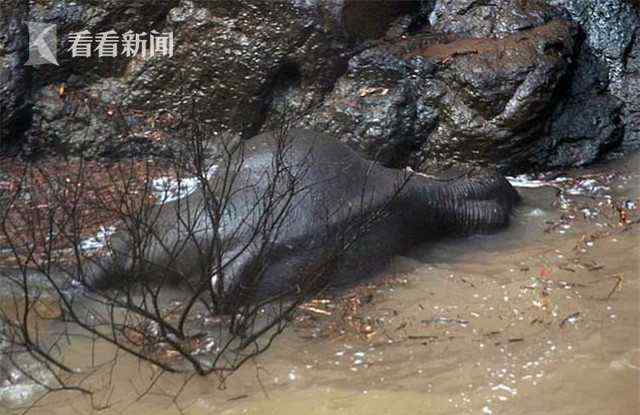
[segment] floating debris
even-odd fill
[[[566,190],[567,193],[573,195],[592,195],[603,194],[607,191],[611,190],[609,186],[607,186],[592,178],[582,179],[584,178],[579,178],[575,180],[574,185]],[[607,181],[611,178],[604,177],[598,179]]]
[[[436,317],[429,320],[422,320],[421,323],[428,325],[432,324],[437,325],[441,325],[458,324],[462,326],[462,327],[466,327],[470,323],[469,320],[457,319],[452,319],[445,317]]]
[[[560,327],[564,327],[565,325],[569,324],[573,325],[576,324],[581,314],[580,312],[576,312],[571,314],[562,320],[559,325]]]
[[[79,249],[84,252],[94,252],[102,249],[106,247],[111,236],[116,232],[116,228],[113,226],[103,227],[105,226],[101,226],[95,236],[82,240],[79,245]]]
[[[545,211],[539,208],[535,208],[526,214],[529,216],[537,217],[541,217],[546,215]]]
[[[501,383],[493,387],[492,388],[493,391],[500,390],[510,393],[510,394],[515,396],[518,392],[516,388],[512,388],[508,386]]]
[[[552,180],[545,180],[535,179],[528,175],[523,174],[514,177],[510,176],[506,177],[510,184],[515,187],[528,188],[538,188],[547,186],[552,187],[559,187],[562,183],[567,182],[572,180],[566,177],[558,177]]]

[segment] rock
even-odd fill
[[[626,64],[626,74],[616,96],[624,102],[623,117],[625,128],[623,142],[623,146],[627,149],[636,149],[640,148],[640,34],[637,28],[633,43],[628,52]]]
[[[640,22],[636,11],[626,0],[603,0],[595,1],[573,0],[548,0],[555,5],[565,7],[574,19],[581,25],[586,35],[586,42],[595,55],[599,55],[608,70],[612,91],[622,89],[626,70],[628,54],[634,45],[633,41]]]
[[[582,41],[566,78],[558,92],[558,104],[552,116],[549,145],[542,148],[541,152],[547,154],[545,164],[548,167],[582,166],[597,160],[609,150],[619,145],[625,128],[622,122],[622,102],[608,92],[609,78],[608,69],[602,63],[599,56]]]
[[[119,83],[121,94],[114,99],[99,98],[99,106],[118,105],[118,111],[135,124],[160,117],[178,122],[181,116],[193,116],[210,126],[215,131],[240,131],[247,137],[279,123],[282,119],[320,102],[346,68],[347,61],[359,43],[387,35],[398,37],[414,23],[405,13],[423,17],[427,1],[409,2],[398,0],[370,2],[347,0],[328,2],[317,0],[295,0],[288,2],[267,2],[251,0],[241,2],[177,1],[163,2],[161,7],[152,7],[147,0],[139,0],[123,3],[115,0],[98,3],[71,3],[57,1],[33,4],[30,15],[33,20],[58,24],[61,67],[38,68],[35,74],[34,91],[35,100],[48,99],[48,103],[37,103],[34,108],[35,126],[31,132],[37,142],[64,143],[70,148],[76,148],[84,141],[100,144],[116,141],[116,137],[108,138],[109,130],[100,118],[101,110],[76,112],[72,121],[69,114],[59,110],[68,98],[57,99],[52,91],[64,85],[71,96],[92,95],[104,78]],[[126,31],[174,33],[174,53],[173,57],[159,56],[145,59],[109,58],[72,58],[68,50],[70,33],[85,29],[95,33],[112,29],[121,34]],[[85,84],[75,87],[66,80],[73,74]],[[83,124],[87,134],[79,133]],[[52,112],[57,114],[55,121],[51,117]],[[143,10],[153,9],[151,15]]]
[[[86,30],[93,36],[112,30],[121,35],[129,30],[135,33],[149,32],[160,28],[171,7],[177,5],[177,0],[158,2],[151,0],[135,0],[124,2],[116,0],[109,0],[98,2],[70,2],[63,0],[53,0],[45,2],[30,2],[29,21],[56,24],[58,38],[57,53],[59,66],[51,65],[34,66],[31,70],[32,120],[30,128],[25,134],[24,145],[26,153],[36,153],[50,145],[65,151],[70,150],[76,152],[82,149],[90,149],[97,155],[106,153],[105,147],[117,146],[126,131],[116,119],[115,112],[126,92],[119,79],[130,60],[118,53],[117,57],[100,57],[95,49],[97,40],[93,43],[91,57],[71,57],[71,33]]]
[[[30,151],[36,154],[44,145],[65,152],[69,151],[74,152],[83,151],[88,156],[100,156],[106,151],[105,147],[112,145],[117,142],[118,132],[118,118],[115,112],[115,103],[118,97],[123,93],[122,85],[110,78],[105,78],[87,86],[76,78],[72,77],[70,82],[62,84],[52,84],[43,86],[33,92],[34,107],[33,124],[30,140],[33,146]],[[120,132],[125,130],[121,125]]]
[[[149,32],[160,27],[169,11],[178,4],[178,0],[159,1],[149,0],[136,0],[126,1],[114,0],[69,2],[65,0],[42,1],[30,2],[29,15],[30,21],[54,24],[57,26],[58,40],[58,57],[59,67],[48,65],[35,67],[33,72],[34,80],[38,87],[53,81],[63,81],[71,74],[86,76],[87,80],[118,76],[124,69],[128,60],[121,57],[98,57],[95,49],[90,58],[73,57],[70,50],[71,44],[70,33],[86,30],[93,35],[112,30],[122,34],[130,30],[135,33]]]
[[[621,0],[608,10],[596,2],[571,2],[600,12],[589,12],[590,19],[574,19],[581,24],[589,23],[601,14],[597,30],[604,32],[615,26],[615,31],[589,41],[589,26],[585,27],[586,35],[584,42],[576,26],[563,22],[576,14],[561,2],[509,0],[487,2],[466,0],[437,0],[430,17],[432,39],[422,43],[422,56],[437,68],[422,72],[420,64],[412,65],[407,57],[393,51],[401,42],[375,48],[351,60],[347,75],[341,78],[322,106],[300,124],[336,134],[371,158],[375,158],[391,166],[423,163],[423,169],[438,169],[455,165],[497,165],[502,171],[590,164],[619,144],[624,134],[626,143],[633,143],[640,119],[637,115],[638,97],[635,38],[635,21],[626,14],[632,8]],[[615,64],[625,55],[625,76],[616,78]],[[422,117],[426,121],[419,126],[415,122]]]
[[[338,16],[335,16],[340,20],[343,29],[349,39],[358,40],[375,39],[384,36],[391,25],[395,20],[403,16],[418,15],[421,13],[422,2],[401,0],[381,1],[341,0],[342,7],[337,10]]]
[[[8,0],[0,3],[0,144],[4,145],[15,141],[16,129],[24,128],[23,124],[28,116],[26,112],[28,108],[27,102],[28,88],[25,65],[28,37],[26,26],[22,23],[27,15],[28,10],[26,2],[18,0]]]
[[[429,42],[408,53],[402,45],[384,46],[364,52],[350,61],[348,73],[341,78],[320,109],[304,119],[302,125],[334,134],[366,154],[390,166],[422,163],[422,168],[428,170],[448,168],[454,166],[496,166],[505,171],[524,167],[537,161],[536,147],[545,143],[545,129],[548,125],[553,106],[554,93],[567,69],[573,52],[576,27],[564,21],[554,21],[544,26],[528,30],[500,39],[464,39],[448,43]],[[412,44],[421,45],[424,41],[412,38]]]
[[[332,16],[327,16],[315,2],[308,2],[298,6],[294,3],[260,1],[220,3],[182,1],[169,15],[164,31],[174,31],[175,55],[172,59],[153,59],[131,62],[125,77],[129,91],[123,102],[129,107],[146,111],[165,111],[175,114],[185,113],[194,109],[199,112],[199,118],[207,120],[220,130],[232,129],[251,135],[255,134],[265,121],[271,103],[294,89],[303,89],[315,99],[322,96],[332,85],[346,63],[345,49],[336,33]]]
[[[567,57],[573,62],[566,70],[566,74],[556,88],[556,95],[552,99],[558,106],[553,110],[552,123],[546,122],[533,129],[532,133],[549,137],[531,148],[532,163],[539,166],[556,167],[588,164],[598,159],[609,150],[616,147],[624,137],[623,143],[628,147],[640,144],[638,137],[640,130],[639,104],[640,80],[638,73],[638,14],[626,0],[589,1],[579,0],[537,0],[533,1],[503,0],[489,2],[470,0],[438,0],[429,19],[433,30],[458,38],[501,38],[526,29],[540,26],[556,18],[572,19],[581,25],[585,40],[579,39],[575,55]],[[452,103],[461,119],[473,120],[473,116],[466,113],[464,104]],[[460,138],[445,133],[440,141],[441,126],[432,138],[442,143],[451,138],[455,140]],[[498,95],[485,95],[487,103],[501,99]],[[506,160],[505,167],[514,162]]]
[[[441,33],[454,34],[460,37],[486,38],[495,37],[501,38],[517,32],[541,26],[560,16],[558,11],[542,0],[437,0],[429,19],[433,30]]]
[[[95,147],[101,155],[143,150],[181,136],[181,117],[192,117],[215,133],[230,130],[248,136],[286,123],[315,128],[341,137],[366,155],[396,168],[407,164],[428,169],[460,165],[496,165],[503,170],[517,170],[537,166],[564,166],[591,163],[622,140],[626,146],[640,145],[638,15],[632,0],[437,0],[364,2],[357,0],[292,0],[288,2],[177,0],[158,3],[150,0],[72,2],[53,0],[0,8],[0,16],[7,23],[0,27],[0,76],[2,120],[2,134],[8,136],[25,118],[33,122],[23,141],[37,147],[45,143],[72,149]],[[69,33],[87,29],[94,34],[113,29],[118,33],[155,31],[173,34],[174,56],[98,58],[72,58],[69,51]],[[27,89],[18,44],[26,41],[23,26],[10,23],[25,19],[58,25],[60,67],[48,65],[29,68],[31,86]],[[580,35],[570,19],[583,27]]]
[[[563,21],[554,21],[546,25],[500,39],[465,39],[448,44],[432,46],[421,51],[420,55],[442,66],[437,76],[444,83],[447,92],[438,103],[441,121],[423,149],[423,156],[426,164],[453,165],[493,165],[504,171],[522,169],[537,162],[536,146],[544,142],[550,113],[554,105],[554,95],[569,65],[569,60],[573,53],[576,27]]]
[[[580,96],[570,98],[562,102],[559,112],[555,114],[550,133],[553,143],[545,152],[548,156],[543,156],[545,167],[556,168],[574,166],[584,166],[597,160],[609,150],[619,144],[622,137],[623,130],[620,120],[620,106],[617,101],[607,96],[597,95],[589,95],[588,99]]]
[[[181,116],[195,117],[218,131],[233,129],[251,136],[258,131],[267,118],[272,103],[292,91],[303,90],[315,100],[319,99],[333,84],[339,73],[344,70],[348,57],[342,55],[345,49],[337,22],[318,1],[271,2],[254,1],[234,2],[182,1],[163,2],[163,7],[151,7],[148,1],[140,0],[126,3],[110,1],[98,5],[57,2],[34,6],[31,15],[34,20],[58,23],[61,46],[68,42],[69,32],[87,29],[93,33],[113,29],[120,34],[126,31],[173,33],[173,56],[98,58],[94,59],[72,58],[65,51],[60,58],[61,68],[39,68],[34,88],[37,103],[34,108],[35,120],[31,133],[37,142],[64,143],[67,148],[78,149],[84,141],[100,145],[117,142],[116,133],[126,134],[117,127],[109,129],[102,118],[106,107],[117,106],[116,111],[127,119],[127,125],[161,118],[178,122]],[[68,103],[70,97],[93,96],[105,79],[120,85],[117,96],[110,98],[99,95],[92,101],[99,109],[76,112],[60,110],[65,106],[76,108],[76,103]],[[69,93],[56,99],[54,90],[63,85]],[[75,86],[67,80],[72,75],[82,82]],[[155,11],[150,15],[141,12],[141,7]]]
[[[399,167],[405,166],[412,155],[421,148],[431,131],[435,128],[438,112],[428,99],[437,99],[442,93],[442,86],[432,77],[435,66],[427,64],[415,66],[385,47],[368,50],[350,60],[347,74],[340,79],[321,107],[303,119],[298,125],[330,133],[346,142],[370,159],[374,159],[388,166]]]
[[[637,2],[629,0],[548,0],[552,5],[565,8],[574,20],[580,24],[584,32],[584,41],[577,59],[577,67],[588,65],[604,71],[604,79],[600,79],[607,93],[621,101],[621,121],[624,128],[623,145],[628,148],[640,146],[640,21]],[[590,99],[585,99],[582,105],[591,106]],[[585,82],[582,77],[577,77],[575,83]],[[577,123],[584,123],[578,118]],[[571,97],[575,101],[579,98]]]

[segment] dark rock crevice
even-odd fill
[[[280,66],[271,79],[265,86],[257,101],[257,107],[256,111],[258,115],[254,122],[250,125],[245,126],[241,128],[241,133],[243,138],[250,138],[265,129],[269,130],[277,127],[277,123],[289,116],[294,116],[294,111],[299,111],[302,104],[296,105],[293,103],[294,97],[300,91],[303,78],[300,66],[295,62],[285,60]],[[277,112],[277,116],[273,115]],[[272,119],[268,119],[271,115]]]
[[[607,67],[598,60],[597,53],[589,46],[585,34],[581,33],[569,68],[553,98],[553,102],[557,103],[553,110],[549,131],[549,141],[542,145],[547,156],[537,163],[542,167],[563,167],[572,165],[581,166],[594,162],[609,150],[616,147],[622,142],[624,127],[622,120],[622,102],[608,93],[609,81]]]

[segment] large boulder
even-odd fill
[[[420,51],[420,55],[443,66],[437,77],[444,83],[447,93],[440,99],[441,121],[423,149],[425,163],[448,164],[494,165],[503,170],[522,169],[541,162],[536,149],[545,142],[546,130],[559,85],[567,71],[574,48],[574,41],[577,33],[576,27],[564,21],[556,20],[548,24],[499,39],[465,39],[442,45],[435,45]]]
[[[32,90],[33,108],[33,123],[24,145],[29,152],[38,153],[44,148],[51,150],[76,153],[81,151],[87,156],[112,154],[113,147],[124,145],[123,141],[132,131],[132,125],[126,125],[129,117],[122,117],[116,106],[125,92],[125,86],[111,78],[103,78],[88,84],[78,76],[70,75],[63,84],[46,84]]]
[[[594,79],[599,85],[599,89],[620,101],[621,109],[620,117],[624,132],[623,144],[627,147],[640,147],[640,20],[637,1],[631,0],[547,0],[553,5],[565,8],[574,20],[579,23],[584,32],[584,39],[576,63],[578,76],[575,77],[573,83],[584,83],[586,79],[580,74],[586,71],[600,72],[596,77],[592,77],[591,85]],[[586,94],[582,98],[571,95],[572,100],[582,102],[583,107],[592,107],[600,103],[601,99],[593,100]],[[587,124],[593,109],[575,120],[577,124]],[[580,90],[579,85],[572,90]],[[608,103],[607,108],[614,104]],[[569,111],[574,112],[569,105]],[[601,113],[600,120],[605,115]],[[598,90],[598,96],[602,95]]]
[[[255,0],[228,2],[193,1],[187,0],[163,2],[159,7],[151,7],[148,0],[139,0],[126,3],[115,1],[100,2],[88,1],[69,4],[61,0],[33,6],[30,16],[33,20],[58,24],[61,50],[60,67],[39,68],[34,82],[34,128],[30,131],[36,142],[65,143],[65,147],[74,149],[93,144],[103,147],[126,137],[175,137],[182,117],[196,117],[216,131],[232,130],[250,136],[265,128],[320,102],[346,68],[348,60],[361,43],[383,35],[406,13],[424,14],[422,3],[394,0],[369,3],[347,0],[328,2],[317,0],[270,2]],[[131,29],[134,33],[155,31],[173,34],[174,52],[173,57],[161,56],[142,58],[72,58],[69,53],[69,33],[86,29],[93,33],[113,29],[120,34]],[[122,116],[126,132],[113,120],[116,116]],[[150,15],[141,12],[149,8],[154,10]],[[140,131],[139,125],[147,125],[147,131]]]
[[[547,137],[535,151],[535,163],[547,167],[561,167],[583,165],[593,162],[621,143],[626,147],[638,147],[640,126],[640,92],[638,28],[638,8],[632,1],[622,0],[593,1],[577,0],[511,1],[479,2],[462,0],[438,1],[431,16],[435,29],[461,36],[488,36],[501,37],[508,33],[539,24],[557,16],[573,20],[581,26],[574,55],[553,100],[556,104],[549,127],[539,131]]]
[[[195,2],[183,1],[180,6],[170,11],[164,31],[173,31],[175,42],[175,56],[171,59],[162,58],[131,62],[125,75],[129,92],[124,101],[126,107],[150,111],[174,113],[175,117],[192,109],[203,113],[201,118],[208,119],[220,130],[232,129],[241,131],[248,135],[256,133],[264,120],[264,111],[277,94],[299,86],[313,95],[321,94],[332,86],[346,59],[342,54],[344,48],[332,29],[334,22],[332,16],[322,14],[320,7],[283,2]]]
[[[496,165],[504,171],[582,165],[594,162],[622,142],[629,147],[638,142],[640,98],[638,68],[637,11],[625,0],[590,1],[578,0],[497,0],[490,2],[470,0],[436,0],[430,14],[428,32],[413,37],[404,45],[396,40],[364,52],[350,61],[348,73],[340,79],[322,106],[304,120],[301,124],[334,133],[367,155],[389,165],[420,164],[429,169],[460,165]],[[422,56],[422,63],[411,60]],[[569,24],[570,19],[580,26]]]
[[[503,38],[462,39],[448,42],[427,36],[404,45],[384,46],[366,51],[351,60],[347,74],[341,78],[321,108],[304,119],[303,125],[331,132],[358,148],[370,157],[389,165],[422,164],[423,169],[446,168],[456,165],[494,165],[506,171],[536,162],[536,148],[544,142],[545,132],[554,104],[554,95],[566,71],[573,52],[576,28],[567,22],[557,20],[540,27],[519,32]]]
[[[25,65],[27,46],[27,28],[23,23],[27,15],[28,7],[26,2],[19,0],[8,0],[0,2],[0,146],[13,141],[18,124],[26,117],[28,88]]]

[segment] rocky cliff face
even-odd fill
[[[581,46],[577,53],[570,93],[572,98],[580,100],[579,95],[584,95],[590,89],[595,92],[593,104],[586,99],[581,100],[590,107],[597,107],[603,96],[608,97],[619,105],[621,121],[620,125],[623,129],[623,145],[627,147],[637,147],[640,142],[640,71],[640,49],[639,38],[640,30],[639,3],[634,0],[623,1],[615,0],[587,1],[573,0],[549,0],[549,2],[566,10],[574,21],[578,22],[583,30]],[[589,115],[581,115],[581,120],[575,124],[587,124]],[[585,125],[581,128],[585,130],[589,128]]]
[[[402,165],[408,156],[413,156],[412,162],[433,167],[448,167],[461,164],[474,165],[492,164],[506,169],[525,165],[537,159],[536,149],[543,142],[555,94],[568,67],[574,49],[576,29],[570,22],[554,21],[545,25],[499,38],[465,38],[449,41],[419,43],[415,49],[384,46],[369,50],[351,60],[348,73],[341,78],[323,106],[307,124],[316,128],[325,129],[356,144],[371,157],[378,157],[385,163]]]
[[[50,145],[73,150],[89,146],[101,155],[116,155],[166,146],[179,139],[183,117],[193,116],[216,132],[232,131],[249,136],[284,122],[330,132],[368,156],[391,166],[406,166],[428,170],[459,166],[491,165],[505,171],[580,165],[592,162],[615,148],[631,149],[640,146],[638,8],[632,0],[434,0],[361,2],[353,0],[217,1],[69,1],[59,0],[48,2],[4,2],[0,9],[0,101],[2,138],[34,150]],[[68,50],[71,33],[85,29],[95,34],[112,29],[118,32],[173,32],[175,56],[73,58]],[[60,65],[24,66],[27,42],[26,21],[54,23],[58,28]]]
[[[27,111],[26,97],[29,87],[26,70],[23,64],[26,60],[27,48],[26,27],[23,23],[28,13],[28,7],[24,2],[17,0],[8,0],[0,4],[0,137],[9,137],[15,135]]]

